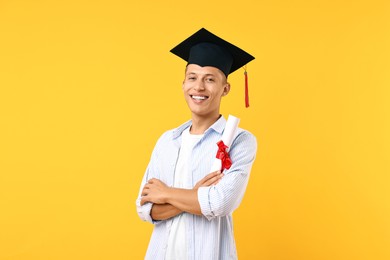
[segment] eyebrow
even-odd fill
[[[205,74],[199,74],[203,76],[207,76],[205,77],[210,76],[216,77],[216,75],[212,73],[209,73]],[[186,75],[194,74],[195,75],[200,75],[198,74],[194,72],[187,72]]]

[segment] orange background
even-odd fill
[[[136,215],[135,202],[141,180],[155,142],[163,131],[177,126],[190,117],[180,89],[186,63],[168,52],[171,48],[198,29],[204,27],[241,47],[257,58],[248,65],[251,108],[245,109],[242,70],[231,75],[232,92],[223,100],[222,113],[241,117],[241,126],[257,135],[259,150],[245,198],[234,216],[239,259],[296,260],[388,260],[390,254],[390,1],[316,1],[294,0],[228,2],[224,1],[92,1],[84,0],[54,1],[0,0],[0,260],[29,259],[143,259],[153,226],[143,222]]]

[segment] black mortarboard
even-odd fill
[[[220,69],[226,76],[247,64],[249,62],[255,58],[253,56],[234,45],[226,41],[203,28],[202,28],[172,49],[171,52],[188,62],[188,64],[196,64],[200,66],[211,66]],[[246,102],[249,107],[247,93],[247,86],[246,88]],[[246,84],[247,82],[247,76],[246,78]]]
[[[212,66],[221,70],[226,76],[238,69],[242,67],[255,58],[253,56],[234,45],[226,41],[203,28],[202,28],[175,47],[170,51],[174,54],[182,58],[190,64],[196,64],[202,66]]]

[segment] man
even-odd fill
[[[233,230],[232,213],[239,206],[246,188],[251,168],[255,158],[257,146],[255,137],[247,131],[239,129],[234,137],[229,152],[232,163],[231,167],[223,171],[209,172],[218,149],[217,143],[221,138],[227,121],[219,114],[221,99],[230,92],[230,85],[227,81],[227,76],[254,58],[244,51],[202,28],[170,51],[188,62],[182,87],[187,104],[191,112],[191,120],[175,129],[165,132],[159,139],[154,149],[144,177],[136,204],[140,219],[154,223],[154,229],[145,258],[153,260],[165,259],[192,260],[237,259]]]

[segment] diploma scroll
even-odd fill
[[[227,150],[228,151],[232,143],[233,139],[236,134],[238,127],[238,126],[240,119],[229,114],[228,118],[222,137],[221,141],[228,147]],[[215,158],[210,172],[212,172],[217,171],[222,169],[222,163],[221,159]]]

